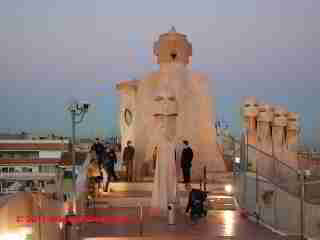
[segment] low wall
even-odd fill
[[[32,225],[33,231],[33,239],[38,240],[56,240],[63,239],[64,234],[63,229],[60,228],[60,223],[56,219],[50,220],[50,217],[64,217],[64,205],[62,201],[58,201],[50,198],[42,194],[33,194],[32,198],[33,202],[32,209],[32,216],[40,216],[45,218],[40,221],[34,221]]]
[[[18,219],[19,216],[31,216],[32,214],[32,198],[30,193],[19,193],[9,196],[3,196],[1,200],[0,213],[0,235],[6,233],[14,233],[18,232],[21,228],[22,226]]]

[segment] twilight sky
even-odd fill
[[[231,123],[234,134],[238,135],[240,131],[239,110],[241,98],[247,95],[254,95],[266,101],[287,105],[290,111],[299,111],[302,116],[303,134],[306,142],[320,143],[320,111],[318,105],[320,101],[320,26],[320,0],[238,0],[175,1],[169,0],[154,1],[148,0],[144,1],[60,0],[37,0],[31,1],[11,0],[0,2],[0,131],[24,130],[42,134],[52,130],[59,134],[70,135],[70,117],[64,110],[65,104],[73,97],[89,101],[96,105],[79,128],[80,135],[109,135],[117,133],[117,97],[114,86],[117,81],[140,77],[142,73],[158,68],[152,64],[152,45],[159,35],[169,30],[170,26],[174,25],[178,31],[186,34],[193,45],[193,69],[208,73],[211,79],[216,80],[217,106],[217,113]]]

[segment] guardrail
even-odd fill
[[[306,235],[315,233],[316,228],[314,224],[315,219],[310,212],[319,211],[320,199],[320,194],[318,189],[320,185],[320,181],[318,177],[308,177],[303,169],[296,169],[286,163],[272,154],[267,153],[253,145],[248,144],[246,135],[244,134],[241,141],[233,140],[241,145],[241,160],[239,169],[234,169],[236,182],[238,190],[237,197],[241,207],[250,215],[256,217],[257,222],[261,222],[269,225],[276,229],[290,232],[304,240]],[[282,218],[286,214],[292,217],[290,220]],[[254,168],[249,166],[249,162],[255,162]],[[286,209],[287,205],[291,209]],[[287,200],[291,198],[291,202]]]

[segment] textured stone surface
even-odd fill
[[[85,225],[82,232],[82,238],[90,240],[97,239],[106,240],[119,239],[117,240],[132,239],[159,239],[178,240],[182,239],[203,240],[223,240],[221,239],[240,240],[254,239],[265,240],[281,240],[286,238],[278,235],[253,222],[241,216],[240,212],[236,211],[218,211],[210,215],[206,218],[201,219],[193,225],[190,221],[190,217],[179,213],[176,222],[177,224],[173,226],[168,226],[166,218],[156,218],[148,216],[148,209],[145,209],[143,231],[143,236],[139,236],[139,224],[114,224],[110,223],[104,224],[96,224],[94,223]],[[118,215],[127,216],[134,218],[136,217],[136,209],[125,209],[121,211],[117,210]],[[99,213],[102,214],[112,215],[109,208],[105,213],[101,212]]]
[[[207,166],[208,171],[225,171],[224,163],[221,157],[216,150],[216,133],[213,127],[215,122],[215,100],[209,92],[212,88],[212,83],[205,74],[197,73],[189,69],[187,65],[188,59],[192,54],[191,44],[189,44],[184,35],[171,31],[171,33],[161,35],[159,41],[155,44],[154,51],[160,65],[159,71],[148,73],[138,82],[136,81],[134,85],[129,82],[121,84],[117,86],[121,96],[121,111],[122,116],[125,108],[131,109],[133,116],[133,121],[131,126],[127,126],[124,121],[123,117],[120,118],[121,123],[122,145],[128,140],[132,140],[136,151],[134,162],[134,172],[137,177],[136,180],[141,180],[142,176],[146,174],[146,168],[150,168],[154,148],[156,144],[156,138],[159,134],[156,129],[157,124],[153,116],[154,113],[158,111],[154,99],[159,93],[159,89],[168,88],[176,98],[178,114],[176,125],[176,144],[181,143],[182,140],[188,140],[194,151],[194,158],[192,170],[192,179],[199,179],[204,165]],[[170,58],[171,50],[177,54],[175,59]]]

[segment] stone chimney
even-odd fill
[[[192,45],[187,39],[186,35],[179,33],[178,34],[173,26],[170,31],[167,33],[160,35],[159,39],[156,43],[155,41],[153,50],[154,54],[157,58],[157,63],[161,65],[171,63],[179,63],[185,65],[189,64],[189,59],[192,55]]]
[[[287,116],[288,123],[287,124],[287,142],[289,150],[297,148],[296,147],[296,146],[299,142],[300,121],[300,116],[298,113],[294,112],[289,112]]]
[[[287,118],[287,114],[288,112],[285,107],[277,106],[274,109],[274,116],[272,124],[272,136],[274,148],[275,152],[282,151],[287,148],[286,143],[286,136]]]
[[[256,97],[252,96],[248,97],[246,97],[243,102],[243,106],[242,111],[243,109],[244,123],[244,128],[247,129],[248,132],[249,144],[255,145],[256,144],[257,124],[258,108],[259,106]]]

